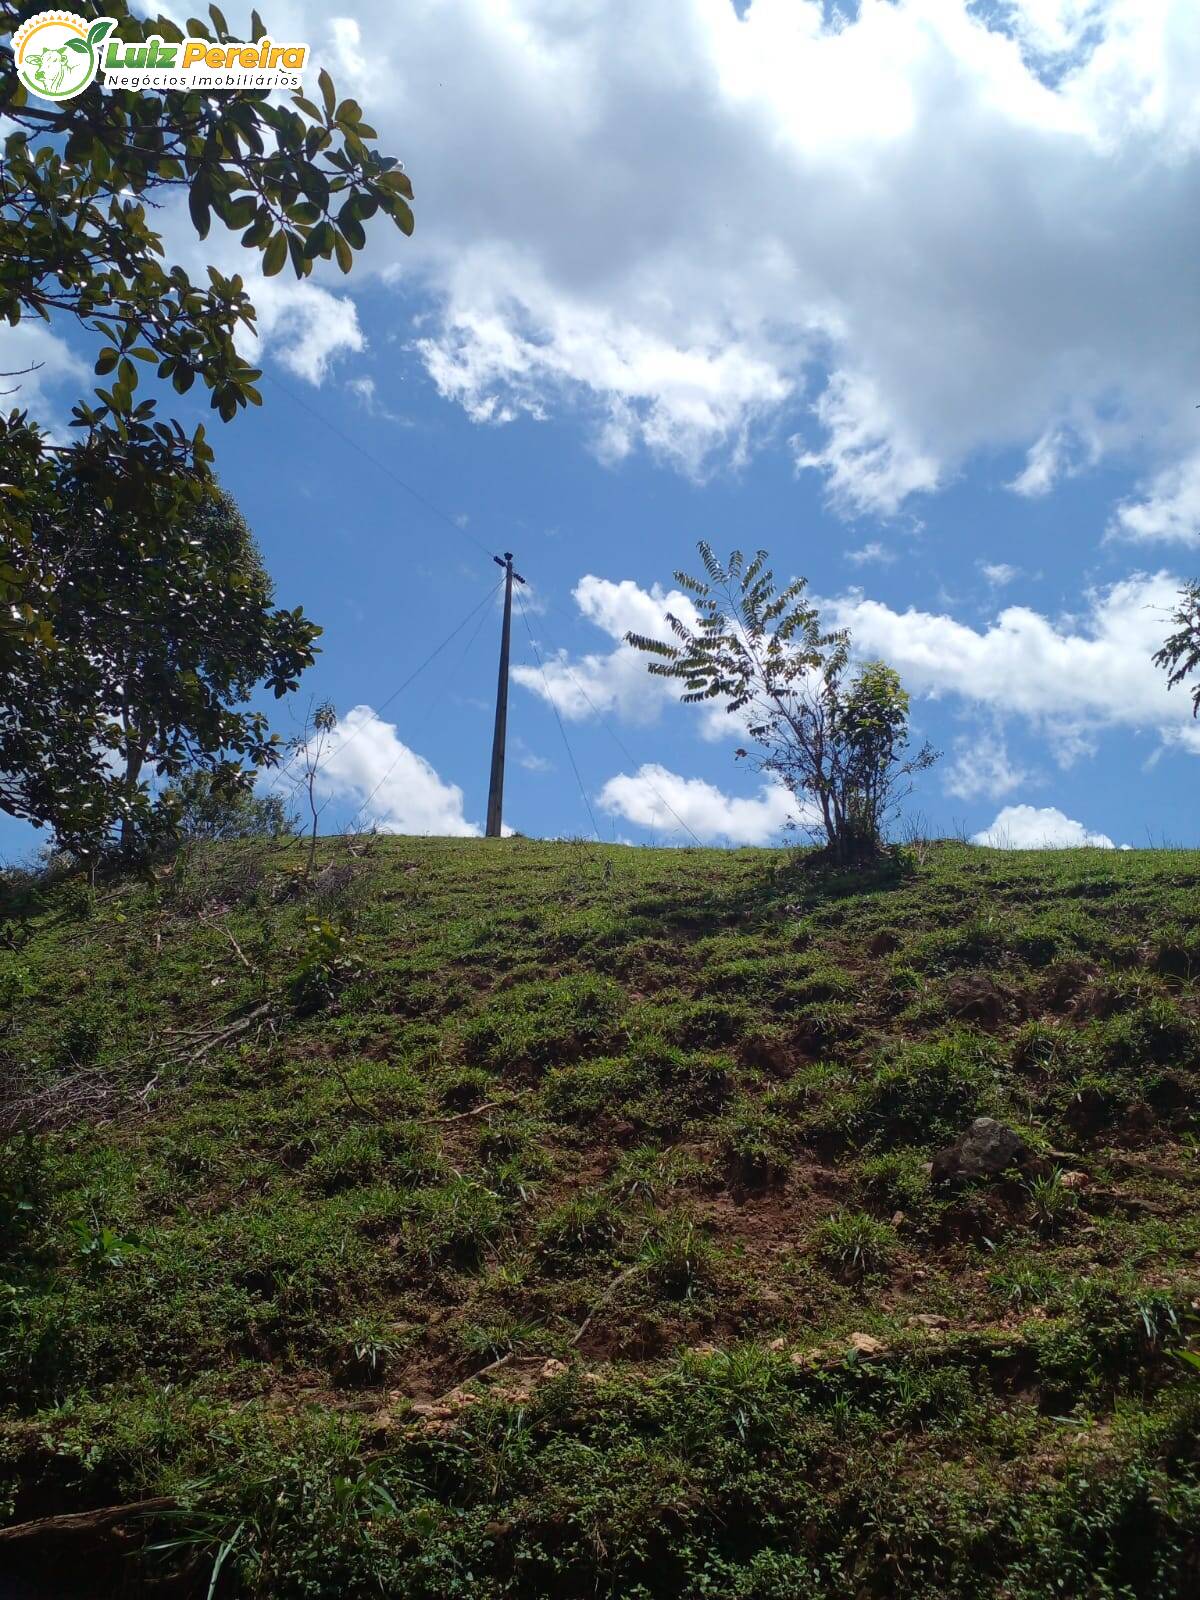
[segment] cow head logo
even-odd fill
[[[100,49],[116,21],[110,18],[91,23],[71,12],[50,10],[33,16],[14,32],[11,43],[19,79],[32,94],[44,99],[60,101],[75,97],[92,83],[100,67]]]

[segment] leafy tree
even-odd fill
[[[1169,672],[1169,687],[1175,687],[1200,670],[1200,579],[1187,585],[1181,593],[1178,606],[1171,619],[1177,628],[1153,658],[1154,662]],[[1200,682],[1192,687],[1193,714],[1200,717]]]
[[[927,744],[909,756],[908,698],[894,670],[875,660],[852,669],[848,633],[822,631],[817,610],[805,600],[807,581],[799,578],[778,590],[763,550],[749,562],[736,550],[723,565],[704,542],[698,546],[708,581],[678,571],[674,578],[694,600],[699,619],[695,627],[670,613],[667,618],[678,645],[629,632],[627,643],[656,658],[647,665],[650,673],[680,681],[685,704],[723,698],[728,713],[739,717],[760,751],[754,758],[758,768],[777,774],[806,812],[816,802],[829,860],[843,866],[870,857],[881,849],[885,823],[909,788],[910,776],[932,765],[938,754]]]
[[[209,769],[197,768],[185,773],[163,793],[163,803],[174,815],[176,833],[181,839],[203,841],[253,839],[277,839],[293,832],[298,819],[288,808],[284,797],[276,792],[257,796],[249,785],[253,774],[242,773],[228,786],[222,787]]]
[[[236,335],[255,328],[255,310],[243,278],[209,268],[203,283],[166,261],[154,211],[183,190],[194,231],[204,240],[216,219],[273,275],[288,266],[303,279],[319,260],[334,260],[345,273],[366,241],[364,224],[378,212],[411,233],[411,183],[395,159],[382,155],[356,101],[339,99],[327,72],[318,74],[320,106],[300,94],[280,105],[266,92],[108,91],[95,84],[70,102],[32,104],[6,51],[0,53],[0,107],[6,131],[0,173],[0,315],[13,327],[28,317],[72,327],[97,341],[95,396],[73,406],[71,442],[61,443],[18,410],[0,427],[0,807],[59,828],[71,844],[104,836],[117,818],[107,804],[118,791],[96,765],[124,748],[111,740],[112,705],[88,699],[75,675],[89,648],[82,621],[71,614],[83,583],[86,616],[105,629],[101,655],[123,617],[137,614],[166,630],[169,609],[203,577],[230,599],[219,559],[191,545],[198,521],[209,515],[212,451],[203,428],[164,418],[142,379],[151,375],[184,395],[199,377],[223,421],[259,402],[258,371],[237,348]],[[184,758],[216,757],[223,748],[259,764],[277,758],[260,720],[238,718],[221,696],[243,694],[250,681],[234,660],[193,685],[181,663],[147,690],[167,689],[169,704],[139,708],[158,728],[171,772]],[[250,595],[231,615],[232,657],[244,659],[256,617],[261,675],[281,695],[311,655],[312,626],[298,613],[270,613]],[[172,21],[138,19],[118,0],[104,7],[122,41],[183,37]],[[210,25],[190,20],[188,33],[224,43],[236,37],[214,5]],[[12,33],[28,7],[0,0],[0,33]],[[101,561],[104,577],[89,581],[81,564],[88,553]],[[182,664],[191,648],[183,632],[178,655]],[[251,37],[267,31],[252,12]]]
[[[273,764],[280,752],[263,713],[242,706],[256,684],[264,680],[278,697],[296,686],[300,672],[312,662],[318,629],[299,609],[274,609],[272,587],[249,531],[231,499],[214,487],[185,515],[160,526],[152,503],[138,514],[92,505],[87,486],[35,454],[22,503],[31,519],[40,559],[51,576],[58,605],[53,648],[22,653],[5,676],[0,717],[0,804],[13,815],[53,827],[61,843],[85,856],[106,844],[117,827],[126,850],[171,824],[171,811],[156,804],[144,779],[148,771],[169,779],[200,761],[212,766],[226,785],[244,760],[256,766]]]

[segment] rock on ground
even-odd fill
[[[1031,1152],[1023,1139],[1012,1129],[990,1117],[979,1117],[951,1144],[938,1151],[932,1160],[931,1176],[933,1183],[952,1183],[980,1177],[996,1176],[1012,1168],[1029,1165]]]

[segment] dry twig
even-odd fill
[[[175,1508],[178,1503],[174,1496],[160,1496],[136,1502],[108,1506],[83,1512],[48,1516],[0,1528],[0,1542],[45,1538],[57,1538],[64,1535],[94,1532],[136,1516],[151,1515]]]
[[[208,1038],[188,1058],[189,1065],[198,1060],[210,1050],[231,1041],[250,1029],[253,1023],[265,1015],[270,1009],[270,1002],[263,1002],[244,1017]]]
[[[447,1116],[416,1119],[423,1125],[446,1125],[485,1114],[494,1110],[504,1109],[532,1093],[532,1089],[526,1089],[502,1101],[487,1102],[462,1112]]]

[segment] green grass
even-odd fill
[[[1200,1250],[1200,854],[1181,852],[998,853],[945,844],[894,858],[867,879],[811,874],[793,853],[393,839],[321,842],[314,885],[297,884],[302,852],[254,845],[207,848],[146,881],[4,883],[0,942],[0,1523],[167,1494],[177,1508],[74,1555],[66,1537],[30,1557],[66,1597],[144,1580],[151,1593],[214,1596],[692,1600],[860,1597],[1166,1599],[1189,1591],[1200,1569],[1199,1384],[1179,1355],[1194,1330]],[[1047,1156],[1042,1171],[948,1192],[930,1186],[930,1156],[981,1113],[1004,1119]]]

